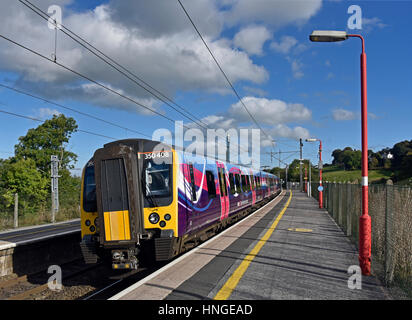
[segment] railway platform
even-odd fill
[[[353,277],[358,264],[357,252],[353,245],[324,209],[319,209],[316,201],[297,190],[288,190],[240,222],[173,261],[149,276],[112,297],[111,300],[138,300],[142,299],[157,300],[206,300],[210,299],[223,300],[292,300],[296,299],[337,300],[343,299],[360,300],[390,299],[389,295],[376,277],[370,276]]]
[[[60,236],[65,234],[76,233],[76,232],[80,233],[80,219],[73,219],[73,220],[55,223],[40,225],[36,226],[22,227],[17,229],[13,229],[7,230],[0,232],[0,250],[6,247],[13,247],[17,245],[23,245],[29,243],[36,242],[42,240]]]
[[[80,219],[74,219],[69,221],[55,223],[35,226],[24,227],[0,232],[0,277],[15,274],[19,275],[37,272],[53,264],[59,264],[64,263],[80,255],[80,249],[79,245],[80,239]]]

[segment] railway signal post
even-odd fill
[[[371,275],[371,218],[368,213],[368,155],[367,132],[367,79],[366,58],[364,38],[360,35],[354,34],[348,34],[344,31],[326,31],[318,30],[311,33],[310,40],[316,42],[329,42],[344,41],[351,37],[356,37],[360,39],[362,44],[362,49],[360,57],[361,77],[361,121],[362,133],[361,132],[362,149],[362,213],[360,217],[359,234],[359,262],[363,275]]]
[[[59,202],[58,181],[58,168],[59,160],[57,155],[52,155],[51,158],[51,194],[52,200],[51,198],[52,206],[52,223],[54,223],[56,214],[58,212],[59,208]]]

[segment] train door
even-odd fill
[[[195,212],[193,209],[194,204],[196,201],[196,189],[194,175],[194,168],[192,163],[188,163],[183,166],[185,183],[184,183],[186,202],[188,205],[186,208],[186,222],[187,230],[189,231],[193,229],[195,220]]]
[[[228,217],[229,213],[229,198],[227,186],[226,175],[225,168],[223,163],[216,162],[218,174],[219,185],[220,191],[221,213],[221,220]]]
[[[251,188],[252,196],[252,204],[253,206],[256,202],[256,188],[255,179],[252,171],[250,171],[250,176],[249,174]]]

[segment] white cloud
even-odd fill
[[[298,139],[300,138],[305,139],[310,137],[310,133],[307,129],[300,126],[298,126],[291,128],[283,124],[278,124],[274,129],[269,132],[275,137],[281,137],[294,139]]]
[[[249,96],[242,99],[249,111],[265,132],[260,132],[261,144],[262,147],[267,147],[272,145],[272,140],[280,137],[292,139],[307,138],[311,136],[309,130],[299,125],[294,125],[297,123],[310,121],[312,112],[302,104],[296,103],[289,103],[279,100],[254,97]],[[249,129],[257,129],[256,125],[252,120],[242,104],[239,102],[232,105],[228,111],[220,114],[207,116],[201,119],[211,129],[237,130],[246,128]],[[193,123],[186,125],[189,127],[195,128],[197,126]],[[269,135],[269,139],[265,134]]]
[[[44,120],[51,117],[55,115],[57,115],[57,116],[61,114],[58,110],[54,109],[46,108],[41,108],[37,110],[36,115],[38,117],[43,120]]]
[[[338,121],[353,120],[360,120],[361,116],[360,112],[355,112],[341,108],[337,108],[332,111],[333,119]],[[370,112],[368,112],[368,119],[373,120],[379,119],[379,116],[374,113]]]
[[[362,20],[362,28],[365,32],[369,32],[376,28],[382,29],[383,28],[387,26],[387,25],[382,22],[380,18],[376,17],[372,18],[367,18],[363,17]]]
[[[279,0],[275,1],[271,0],[235,0],[231,1],[228,1],[224,4],[231,6],[224,13],[225,23],[232,25],[256,22],[261,22],[271,26],[277,28],[290,24],[301,24],[305,22],[318,12],[322,4],[322,0],[312,0],[308,1],[294,0]]]
[[[380,119],[379,118],[379,116],[374,113],[368,112],[368,118],[372,120]]]
[[[355,112],[340,108],[336,109],[335,109],[332,111],[333,119],[339,121],[353,120],[357,119],[358,116],[357,115]]]
[[[291,36],[283,36],[280,42],[277,42],[273,41],[270,46],[272,49],[276,51],[281,53],[286,54],[290,51],[292,47],[296,45],[298,43],[297,39]]]
[[[335,74],[331,72],[330,71],[327,75],[327,80],[331,79],[335,77]]]
[[[132,71],[162,92],[171,97],[178,91],[198,91],[228,93],[227,84],[199,38],[177,5],[173,3],[176,10],[165,0],[160,7],[158,2],[122,0],[99,6],[93,10],[74,12],[64,8],[63,24]],[[81,78],[63,69],[5,41],[0,43],[0,70],[17,73],[21,85],[32,92],[42,93],[48,98],[70,98],[104,105],[127,110],[143,110],[115,95],[111,99],[93,98],[85,86],[80,82]],[[243,81],[259,84],[267,81],[269,75],[265,68],[254,63],[246,53],[232,48],[232,42],[220,37],[221,25],[218,11],[210,1],[195,1],[187,4],[187,9],[202,20],[198,25],[215,56],[233,83]],[[102,83],[108,83],[128,96],[141,99],[153,106],[152,96],[99,60],[80,46],[59,32],[58,36],[57,61],[74,69]],[[17,1],[10,3],[2,1],[0,5],[0,27],[4,34],[49,57],[54,49],[54,31],[48,29],[47,23]],[[162,19],[146,24],[142,22],[154,17],[165,10],[169,12]],[[37,5],[46,12],[51,1],[40,1]],[[68,1],[54,1],[62,6]],[[207,29],[210,23],[216,25]],[[108,92],[104,97],[110,97]]]
[[[304,75],[303,71],[302,70],[303,64],[299,61],[295,59],[296,60],[291,61],[291,66],[293,77],[296,79],[301,79]]]
[[[251,114],[252,114],[258,123],[262,123],[270,125],[274,125],[282,123],[287,123],[307,121],[311,119],[311,111],[302,104],[298,103],[288,103],[281,100],[273,99],[260,98],[248,96],[241,99]],[[250,117],[243,105],[239,101],[230,107],[227,114],[239,122],[251,122]]]
[[[234,44],[238,47],[244,50],[248,53],[252,55],[262,55],[262,48],[265,42],[271,38],[271,35],[267,28],[260,26],[252,25],[242,29],[235,35],[234,40]]]

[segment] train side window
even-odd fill
[[[233,194],[237,193],[236,192],[235,178],[233,173],[229,173],[229,178],[230,188],[230,192]]]
[[[246,192],[246,188],[247,188],[246,184],[246,180],[245,175],[241,175],[242,191],[245,192]]]
[[[235,174],[235,181],[237,192],[241,192],[241,187],[240,176],[239,174]]]
[[[192,191],[192,201],[196,201],[196,189],[194,175],[193,164],[189,164],[189,172],[191,181]]]
[[[215,180],[213,172],[206,170],[206,176],[208,191],[209,198],[215,198],[216,196],[216,191]]]
[[[223,196],[227,196],[227,188],[226,179],[224,171],[224,169],[220,168],[218,168],[218,172],[220,184],[221,194]]]

